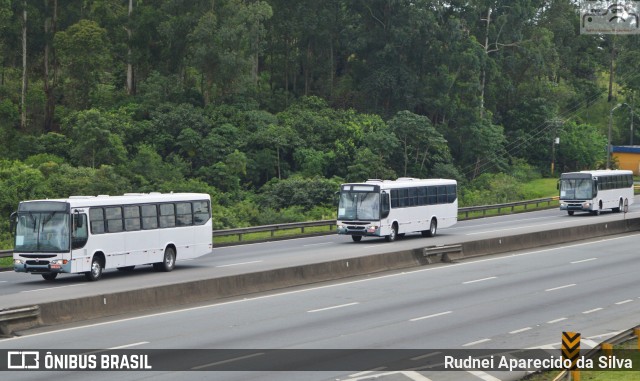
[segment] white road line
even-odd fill
[[[372,373],[386,369],[388,367],[380,367],[369,370],[360,372],[349,375],[348,377],[352,377],[351,378],[363,376]]]
[[[622,301],[614,303],[617,305],[620,305],[632,302],[634,300],[630,299],[629,299]]]
[[[575,284],[567,284],[569,285],[565,285],[553,288],[547,289],[545,290],[546,292],[553,291],[557,290],[572,287],[577,285]]]
[[[516,330],[509,332],[511,334],[515,334],[527,331],[532,329],[532,327],[527,327],[525,328],[524,328]]]
[[[447,312],[443,312],[425,316],[420,317],[411,319],[409,321],[413,322],[431,318],[446,315],[452,313],[452,311],[445,311]]]
[[[351,306],[359,304],[359,302],[353,302],[355,303],[351,303],[339,305],[323,308],[306,311],[309,313],[312,313],[330,310]]]
[[[593,348],[599,345],[599,343],[595,341],[588,339],[585,338],[580,340],[580,345],[584,345],[590,347],[588,348]]]
[[[141,342],[140,342],[124,345],[115,347],[107,348],[110,350],[122,349],[147,344],[149,344],[149,342],[145,341]]]
[[[0,281],[0,283],[4,283],[9,281]]]
[[[565,317],[561,317],[563,318],[560,318],[546,322],[549,324],[552,324],[566,320],[568,319]]]
[[[216,266],[216,268],[230,267],[234,266],[238,266],[242,265],[258,263],[263,262],[262,260],[256,260],[258,261],[254,261],[237,263]]]
[[[325,243],[321,243],[309,244],[303,245],[303,247],[308,247],[317,246],[333,244],[335,242],[323,242]]]
[[[581,312],[584,314],[588,314],[602,310],[604,309],[602,308],[596,308],[591,310],[585,311]]]
[[[587,262],[597,260],[597,258],[591,258],[587,259],[581,260],[570,262],[570,264],[575,264]]]
[[[40,291],[45,291],[58,289],[70,287],[73,287],[81,285],[82,284],[72,284],[74,285],[59,286],[55,287],[43,288],[39,289],[27,290],[21,291],[21,293],[35,292]]]
[[[417,372],[413,371],[404,371],[400,373],[414,381],[432,381],[432,380],[428,378]]]
[[[501,381],[501,380],[491,375],[481,371],[469,371],[467,372],[485,381]]]
[[[416,361],[430,357],[443,353],[441,352],[434,352],[430,353],[423,355],[411,358],[411,360]]]
[[[492,276],[494,277],[489,277],[475,280],[463,282],[462,284],[469,284],[473,283],[480,282],[488,280],[496,279],[498,277]]]
[[[204,368],[211,367],[228,363],[238,361],[244,360],[250,358],[256,357],[264,355],[264,352],[260,352],[248,355],[230,359],[202,365],[191,368],[193,370],[203,369]]]
[[[465,347],[472,346],[486,342],[491,341],[491,339],[487,338],[479,340],[472,342],[470,342],[461,346]]]

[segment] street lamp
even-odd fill
[[[611,157],[612,148],[611,147],[612,121],[613,117],[613,112],[617,109],[623,105],[629,107],[631,114],[631,144],[633,144],[633,108],[626,103],[619,103],[613,107],[610,112],[609,124],[608,133],[607,158],[607,169],[610,169]]]

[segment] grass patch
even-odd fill
[[[13,263],[13,258],[9,257],[5,258],[0,258],[0,268],[4,268],[11,267]]]
[[[528,182],[524,185],[527,189],[527,193],[534,199],[539,198],[553,197],[558,195],[557,185],[558,179],[554,178],[542,178]]]

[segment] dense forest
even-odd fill
[[[21,199],[157,191],[194,191],[211,193],[214,201],[215,229],[309,219],[333,218],[334,194],[340,182],[404,176],[457,178],[462,185],[460,196],[462,205],[503,201],[521,196],[514,184],[549,174],[552,159],[557,171],[600,167],[606,160],[608,110],[621,101],[631,109],[640,78],[636,68],[640,53],[638,36],[581,35],[578,1],[566,0],[73,0],[0,0],[0,183],[0,230],[6,232],[8,216]],[[614,119],[613,144],[629,144],[629,113],[620,108]]]

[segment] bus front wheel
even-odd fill
[[[171,247],[167,247],[165,250],[163,260],[162,262],[154,263],[153,266],[155,271],[169,272],[173,270],[175,266],[176,254],[175,250]]]
[[[392,242],[396,240],[397,236],[397,231],[398,229],[396,224],[394,223],[391,228],[390,234],[385,236],[385,240],[388,242]]]
[[[104,266],[102,262],[100,257],[96,256],[94,256],[91,263],[91,267],[90,271],[85,272],[85,278],[89,281],[96,281],[100,279],[102,275]]]
[[[362,238],[362,236],[360,236],[352,235],[351,237],[354,242],[360,242]]]

